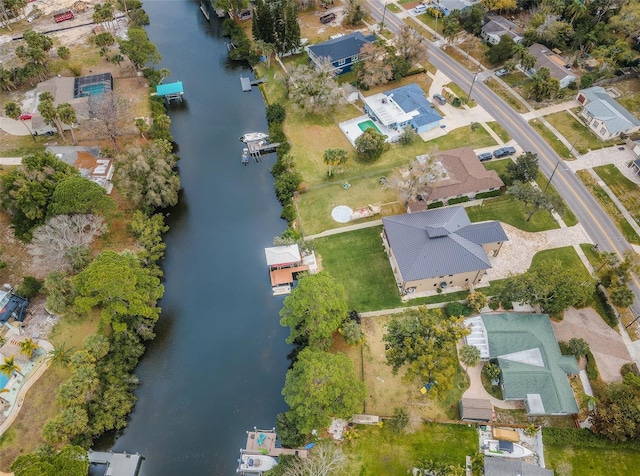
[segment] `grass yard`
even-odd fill
[[[619,449],[587,448],[545,445],[544,449],[545,455],[545,461],[547,468],[553,469],[557,476],[575,476],[588,475],[592,476],[625,475],[638,474],[638,462],[640,458],[640,451],[628,449]]]
[[[496,80],[492,78],[488,78],[485,83],[489,88],[499,96],[513,109],[517,112],[522,113],[528,112],[528,108],[518,99],[514,96]]]
[[[512,87],[516,87],[530,80],[523,72],[515,70],[517,71],[513,71],[507,75],[502,77],[502,80],[510,86]]]
[[[573,156],[569,153],[569,149],[541,122],[536,119],[534,119],[528,122],[540,135],[554,150],[561,158],[566,159],[573,159]]]
[[[56,135],[52,137],[44,135],[35,137],[35,142],[30,135],[22,136],[14,136],[6,133],[0,130],[0,157],[23,157],[30,154],[44,150],[45,144],[52,141],[58,136]]]
[[[499,124],[495,121],[491,121],[486,124],[500,137],[500,139],[505,143],[510,142],[511,138],[508,132]]]
[[[332,276],[345,287],[349,308],[360,312],[398,307],[402,304],[388,258],[384,251],[380,235],[382,227],[378,226],[313,240],[316,251],[320,256],[323,268]]]
[[[637,184],[633,182],[623,175],[615,165],[610,164],[592,168],[597,174],[613,192],[632,216],[637,223],[640,223],[640,189]]]
[[[555,127],[571,144],[575,144],[575,149],[581,154],[585,154],[590,150],[594,150],[602,148],[610,144],[600,141],[595,135],[591,133],[585,125],[576,119],[567,110],[545,116],[545,119]]]
[[[559,260],[565,268],[572,268],[578,270],[584,274],[585,278],[589,277],[590,274],[580,259],[578,255],[572,247],[561,247],[538,252],[533,257],[530,269],[535,269],[544,267],[546,263],[555,260]]]
[[[459,98],[466,104],[471,108],[476,106],[475,100],[469,99],[467,103],[468,91],[465,92],[462,88],[455,83],[451,82],[444,85],[447,88],[453,92],[455,96]]]
[[[391,319],[402,317],[401,314],[367,317],[362,320],[366,336],[366,342],[363,348],[364,366],[364,380],[367,390],[364,413],[385,416],[392,416],[395,407],[403,407],[408,411],[412,422],[419,422],[423,419],[439,421],[459,420],[458,403],[460,398],[469,385],[468,375],[459,365],[451,390],[440,399],[430,399],[428,393],[423,395],[420,391],[420,384],[413,382],[406,383],[402,378],[404,369],[401,368],[397,375],[393,375],[391,367],[386,364],[385,345],[382,339],[386,331],[386,327]],[[356,359],[353,364],[358,364]]]
[[[499,197],[486,199],[482,205],[467,208],[468,215],[472,222],[491,220],[498,220],[509,224],[524,231],[533,232],[542,231],[559,228],[559,226],[550,213],[546,211],[541,211],[534,214],[529,222],[526,221],[526,214],[523,203],[507,195],[503,195]]]
[[[567,226],[572,226],[577,225],[579,221],[570,208],[566,206],[566,205],[553,185],[553,183],[549,183],[547,188],[547,183],[549,182],[548,178],[543,175],[545,174],[539,173],[536,182],[542,190],[546,189],[547,194],[554,196],[563,203],[563,207],[557,211]]]
[[[418,463],[425,460],[431,460],[452,465],[464,466],[466,456],[475,454],[478,450],[478,437],[474,426],[430,423],[424,423],[413,433],[398,435],[385,428],[359,426],[357,438],[343,447],[344,451],[347,456],[347,465],[337,474],[343,476],[380,476],[397,476],[409,474],[412,468]]]
[[[619,230],[628,242],[634,244],[640,244],[640,238],[631,225],[627,221],[615,204],[603,189],[597,183],[587,170],[579,170],[576,174],[614,222]]]

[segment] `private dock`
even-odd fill
[[[260,162],[260,158],[263,154],[267,154],[275,152],[280,143],[271,143],[266,140],[255,140],[246,142],[247,147],[246,148],[249,156],[253,157],[256,162]]]
[[[89,450],[88,457],[90,465],[95,471],[92,473],[90,468],[90,474],[101,474],[111,476],[137,476],[139,472],[140,466],[144,458],[137,453],[135,454],[109,452],[101,452]]]
[[[282,455],[296,455],[302,458],[307,458],[308,450],[302,448],[298,449],[282,448],[277,438],[277,435],[275,429],[269,430],[264,430],[254,429],[254,431],[247,431],[247,442],[243,454],[261,454],[273,457],[278,457]]]
[[[210,16],[204,3],[201,1],[200,5],[200,9],[207,21],[210,21]]]
[[[240,76],[241,87],[242,87],[243,92],[249,92],[252,90],[252,86],[256,86],[258,85],[266,82],[266,78],[262,78],[254,80],[249,79],[251,78]]]
[[[157,96],[163,97],[169,105],[173,100],[176,100],[182,102],[184,93],[183,83],[180,81],[176,81],[178,82],[164,84],[160,84],[156,86],[156,92]]]

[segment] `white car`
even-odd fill
[[[427,8],[427,6],[423,4],[420,4],[413,9],[413,13],[416,15],[418,15],[426,12]]]
[[[495,72],[496,76],[501,77],[502,77],[508,74],[508,72],[504,69],[500,69]]]

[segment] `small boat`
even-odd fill
[[[263,140],[268,138],[269,134],[264,133],[260,132],[249,132],[251,133],[247,133],[240,137],[240,141],[244,142],[244,143]]]
[[[505,458],[522,458],[534,454],[531,450],[513,442],[502,440],[485,440],[483,447],[485,456],[497,456]]]
[[[243,148],[243,151],[241,160],[242,164],[246,166],[248,164],[249,160],[249,152],[248,148]]]
[[[245,453],[245,450],[241,450],[241,455],[238,461],[239,465],[237,469],[237,472],[243,475],[261,475],[273,468],[278,464],[275,458],[261,454],[251,454]]]

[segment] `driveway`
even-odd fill
[[[21,136],[30,135],[30,133],[22,122],[24,121],[15,120],[5,117],[0,117],[0,128],[9,134],[17,136]],[[25,123],[31,128],[31,120],[25,121]]]
[[[633,152],[626,146],[615,146],[591,151],[586,154],[578,156],[576,160],[563,162],[565,166],[574,172],[578,170],[591,168],[603,165],[614,164],[627,178],[635,183],[640,184],[640,177],[634,174],[627,164],[637,158]]]
[[[524,272],[530,267],[533,256],[540,251],[592,242],[580,224],[574,226],[533,233],[523,231],[505,223],[501,224],[509,239],[502,247],[497,257],[490,258],[492,268],[487,271],[487,275],[483,278],[482,283],[487,279],[492,280],[503,279],[510,273],[519,274]]]
[[[595,357],[600,376],[604,381],[609,382],[621,380],[620,367],[626,363],[632,361],[631,357],[620,334],[606,324],[596,311],[590,308],[580,309],[569,308],[564,314],[564,319],[560,322],[551,321],[554,332],[558,341],[569,341],[572,337],[582,338],[589,343],[591,351]]]

